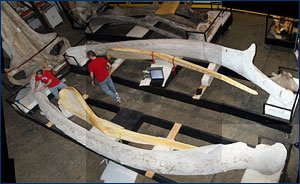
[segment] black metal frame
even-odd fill
[[[186,94],[170,90],[164,88],[160,88],[149,86],[150,87],[139,86],[139,84],[133,81],[128,80],[120,77],[112,76],[112,78],[115,83],[139,90],[162,96],[189,104],[194,105],[212,110],[218,112],[220,112],[235,116],[256,122],[268,127],[282,131],[287,133],[291,133],[293,125],[286,121],[281,120],[277,118],[266,117],[266,116],[251,111],[227,104],[217,102],[203,99],[197,100],[193,100],[192,97]]]
[[[110,111],[116,113],[117,113],[122,109],[126,109],[124,110],[130,111],[135,114],[140,114],[142,121],[150,124],[156,126],[166,129],[171,130],[174,124],[174,122],[173,122],[159,118],[149,115],[136,111],[125,108],[112,104],[98,100],[89,98],[85,100],[87,104],[93,106]],[[237,141],[230,139],[211,133],[200,130],[183,125],[182,125],[179,131],[179,133],[184,135],[198,139],[214,144],[228,144],[232,143],[237,142]],[[138,130],[139,128],[142,124],[135,126],[135,130]],[[247,145],[253,147],[255,147],[252,145]]]
[[[142,175],[145,175],[145,171],[133,168],[122,164],[108,158],[94,151],[89,148],[84,146],[74,139],[66,135],[61,131],[60,130],[53,127],[49,127],[39,119],[34,117],[31,115],[27,114],[20,110],[15,110],[18,114],[31,121],[53,132],[76,144],[79,145],[88,150],[109,160],[119,164],[138,173]],[[176,183],[176,182],[165,177],[161,175],[157,174],[156,173],[153,177],[153,180],[164,183]],[[10,105],[12,104],[8,101],[10,104]]]
[[[292,112],[291,113],[290,117],[288,121],[291,122],[292,122],[295,115],[296,108],[295,107],[297,103],[299,95],[299,89],[297,93],[297,94],[293,103],[292,109],[289,109],[281,107],[271,104],[270,104],[266,102],[263,103],[263,115],[272,116],[270,115],[265,114],[265,107],[266,105],[274,107],[280,109],[288,111]]]
[[[220,33],[222,33],[231,25],[233,20],[232,16],[232,12],[230,10],[231,14],[228,19],[223,26],[221,24],[221,26],[217,31],[213,37],[210,42],[213,43],[216,41]],[[212,26],[215,22],[221,15],[222,13],[223,15],[225,11],[229,11],[227,10],[220,10],[220,11],[213,21],[209,26],[204,32],[199,32],[185,31],[186,35],[186,38],[188,38],[189,34],[192,33],[203,34],[204,36],[204,41],[207,42],[207,35],[206,37],[208,31],[210,30]],[[212,5],[212,1],[211,4],[211,10],[213,10]]]
[[[269,29],[269,18],[281,20],[283,19],[275,18],[269,14],[266,16],[266,20],[265,35],[265,44],[268,45],[276,45],[284,47],[293,48],[294,48],[296,40],[293,40],[293,33],[290,33],[292,34],[288,36],[289,38],[288,40],[284,40],[275,38],[272,38],[268,37],[269,30],[271,27]],[[285,20],[292,22],[292,28],[290,29],[293,29],[296,22],[296,21]],[[298,26],[299,28],[299,24],[298,22]],[[296,34],[296,38],[297,40],[297,36]]]
[[[125,108],[112,104],[97,100],[88,98],[86,100],[87,104],[103,109],[113,112],[118,113],[114,116],[116,117],[120,111],[124,109],[134,114],[139,114],[141,119],[140,123],[134,126],[130,125],[128,126],[134,127],[135,130],[138,130],[144,122],[166,129],[171,130],[174,124],[174,122],[162,119],[149,115],[136,111]],[[210,133],[190,127],[182,125],[179,131],[179,133],[190,137],[208,142],[214,144],[230,144],[238,141],[226,138],[219,135]],[[103,156],[88,148],[78,142],[74,139],[66,135],[58,129],[54,127],[49,127],[41,120],[23,112],[24,111],[14,109],[18,114],[31,121],[59,135],[74,143],[79,145],[91,151],[96,154],[121,165],[142,175],[145,175],[146,171],[141,170],[130,167],[122,164]],[[159,174],[155,173],[152,179],[155,181],[163,183],[175,183],[177,182],[170,179]],[[283,172],[279,181],[283,182],[285,178],[288,165],[289,161],[292,145],[291,143],[288,150],[288,154]],[[284,144],[290,144],[285,142],[279,141],[262,136],[258,136],[258,143],[260,144],[262,139],[266,139],[271,140],[275,142],[280,142]],[[12,105],[11,101],[7,100],[10,105]],[[256,146],[247,144],[253,148]]]
[[[295,106],[296,106],[299,99],[299,88],[298,91],[297,91],[295,99],[293,103],[292,109],[289,109],[277,106],[272,104],[268,104],[266,100],[263,104],[263,115],[270,116],[272,115],[269,115],[265,114],[265,107],[266,105],[274,107],[280,109],[288,111],[292,112],[291,113],[290,117],[288,121],[291,122],[293,121],[295,114],[296,109]],[[282,69],[293,71],[295,72],[299,72],[298,70],[282,66],[279,66],[278,69],[278,73],[277,71],[278,75]]]
[[[183,125],[178,133],[188,136],[201,140],[209,142],[213,144],[220,144],[218,143],[227,144],[237,142],[237,141],[225,138],[221,136],[192,128]],[[18,110],[14,109],[18,114],[31,121],[69,140],[72,142],[77,144],[107,159],[119,164],[140,174],[145,176],[145,171],[133,168],[122,164],[105,157],[86,147],[78,142],[74,139],[66,135],[58,129],[54,127],[48,127],[44,122],[37,118],[36,118],[29,114],[24,113],[21,109]],[[136,114],[141,114],[142,122],[146,122],[159,127],[170,130],[174,124],[174,123],[167,120],[162,119],[149,115],[144,114],[133,110],[125,109],[131,111]],[[86,102],[90,105],[117,113],[122,109],[118,106],[97,100],[91,99],[87,99]],[[175,183],[177,182],[158,174],[154,174],[152,179],[158,182],[167,183]],[[14,103],[7,99],[6,101],[11,105]],[[135,126],[138,130],[141,125]],[[253,147],[253,145],[247,145]]]

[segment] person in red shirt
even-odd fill
[[[92,85],[95,86],[95,80],[94,82],[95,76],[101,88],[106,94],[110,96],[116,101],[119,103],[121,103],[120,98],[116,90],[112,80],[109,73],[111,70],[112,66],[105,58],[101,57],[96,57],[96,53],[95,55],[94,51],[88,51],[87,53],[87,57],[92,60],[88,65],[88,68],[90,73],[90,77],[92,81]]]
[[[65,87],[67,87],[67,85],[62,82],[52,74],[52,72],[48,70],[39,70],[36,72],[35,79],[35,87],[34,92],[41,91],[48,87],[48,88],[57,100],[58,98],[59,100],[59,90]],[[39,81],[41,81],[45,84],[42,87],[38,89],[39,83]]]

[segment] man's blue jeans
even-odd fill
[[[59,90],[65,88],[63,87],[67,87],[67,85],[62,82],[61,81],[58,85],[51,88],[49,88],[49,89],[56,99],[59,99]]]
[[[108,95],[112,97],[116,102],[117,100],[117,96],[116,94],[117,92],[114,85],[112,80],[110,76],[108,76],[104,81],[100,82],[99,81],[99,85],[104,92]]]

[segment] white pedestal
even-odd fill
[[[282,171],[280,171],[272,175],[265,175],[258,172],[254,170],[250,169],[246,169],[242,178],[241,183],[278,183],[280,179],[280,176]]]
[[[137,173],[120,165],[110,161],[109,162],[100,178],[102,180],[104,180],[104,183],[134,183],[136,179],[137,175]]]
[[[201,84],[206,86],[210,86],[210,85],[212,82],[214,78],[214,77],[210,75],[204,74],[201,80]],[[207,70],[208,69],[214,71],[216,71],[217,72],[220,67],[221,66],[214,63],[209,63]]]
[[[294,101],[289,104],[283,104],[276,99],[272,96],[270,95],[267,101],[265,107],[264,105],[264,110],[265,114],[270,115],[284,119],[289,120],[290,120],[291,116],[293,116],[294,113],[297,106],[298,102],[299,95],[295,94],[294,93],[295,99],[295,104],[294,106]],[[299,85],[299,79],[295,78],[294,77],[294,81]],[[283,108],[285,109],[282,109]]]

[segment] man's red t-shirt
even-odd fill
[[[105,58],[101,57],[98,57],[94,59],[88,64],[89,72],[93,72],[98,82],[103,82],[109,75],[109,73],[106,65],[108,62]]]
[[[42,77],[38,77],[36,74],[35,79],[37,81],[41,80],[43,83],[47,84],[50,79],[52,79],[52,81],[48,86],[48,88],[51,88],[58,85],[60,82],[60,80],[53,75],[49,70],[44,70],[44,73]]]

